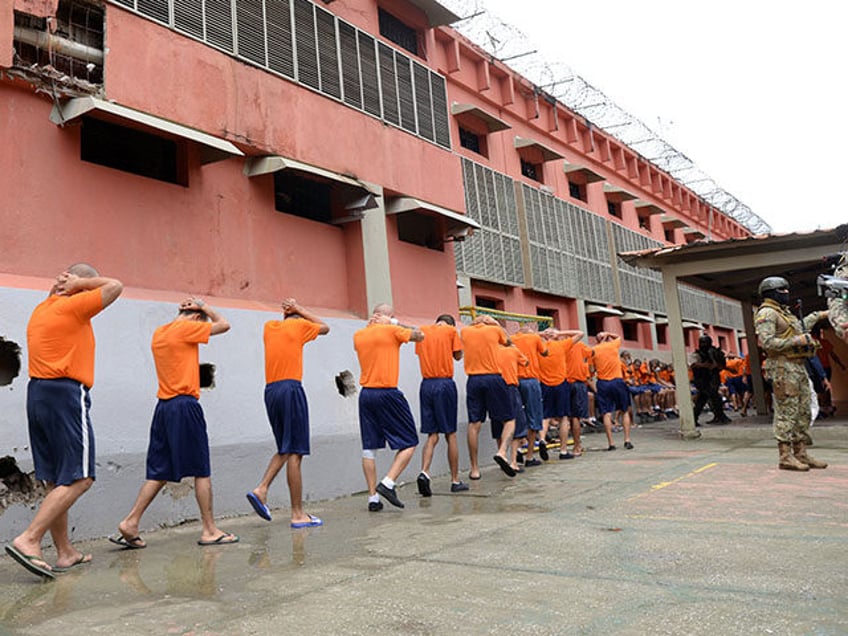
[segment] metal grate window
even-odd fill
[[[483,226],[470,240],[454,244],[457,270],[478,279],[511,285],[523,285],[525,280],[518,229],[517,210],[512,179],[464,158],[462,164],[467,214]]]
[[[633,309],[660,312],[665,312],[665,307],[662,286],[662,277],[660,273],[649,269],[630,265],[617,256],[617,264],[619,280],[621,291],[621,302],[622,306]],[[613,222],[611,225],[616,254],[624,252],[643,250],[662,246],[660,242],[651,239],[641,234]]]
[[[606,237],[606,221],[591,213],[524,183],[523,188],[533,271],[533,289],[562,296],[576,297],[610,303],[615,301],[612,269]]]
[[[300,83],[447,149],[451,148],[449,119],[445,78],[410,57],[349,24],[309,0],[108,0],[212,46]]]

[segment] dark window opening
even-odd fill
[[[503,301],[498,299],[487,297],[479,296],[475,296],[475,306],[483,308],[493,309],[498,310],[503,310],[504,305]]]
[[[621,205],[619,202],[611,201],[607,201],[607,209],[609,214],[614,217],[621,219],[622,217]]]
[[[540,307],[536,307],[536,315],[549,317],[551,320],[545,323],[539,323],[539,329],[541,330],[550,327],[559,328],[559,311],[555,309]]]
[[[418,32],[391,14],[379,8],[379,31],[382,36],[414,54],[419,56],[418,36]]]
[[[668,344],[668,325],[657,325],[656,329],[657,337],[657,343],[661,345]]]
[[[103,8],[81,1],[60,1],[56,11],[55,30],[48,29],[46,19],[15,11],[14,22],[17,32],[14,42],[16,66],[31,66],[50,67],[71,78],[84,80],[94,84],[101,84],[103,80],[103,46],[104,14]]]
[[[719,335],[718,338],[718,348],[722,349],[724,351],[728,351],[728,341],[726,337],[724,336]]]
[[[439,219],[428,215],[411,212],[396,215],[397,228],[399,240],[435,250],[444,251],[444,243]]]
[[[644,230],[650,231],[650,216],[638,215],[638,221],[639,227]]]
[[[638,341],[638,323],[633,321],[623,321],[622,324],[622,335],[624,340],[634,341]]]
[[[277,211],[324,223],[332,223],[331,195],[332,189],[330,184],[302,177],[289,170],[274,172],[274,185],[275,207]]]
[[[186,150],[185,142],[168,139],[153,134],[90,118],[83,118],[81,133],[81,160],[146,177],[184,186],[188,186]]]
[[[478,154],[486,156],[486,155],[482,141],[481,136],[467,129],[460,126],[459,128],[460,144],[461,146]]]
[[[543,184],[543,178],[542,165],[529,162],[521,158],[521,174],[526,177]]]
[[[588,335],[592,336],[596,336],[599,332],[603,331],[603,317],[591,315],[586,317]]]
[[[581,184],[569,181],[569,196],[576,199],[586,202],[587,201],[586,190],[585,184]]]
[[[675,234],[673,228],[664,228],[664,237],[666,242],[671,243],[675,243]]]

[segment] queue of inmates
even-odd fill
[[[488,418],[496,450],[491,459],[510,478],[549,459],[549,434],[558,433],[560,461],[582,456],[581,426],[596,419],[603,422],[609,452],[617,449],[613,435],[620,421],[624,448],[631,449],[631,399],[640,418],[676,416],[673,376],[668,366],[655,361],[629,360],[618,334],[599,332],[593,348],[583,343],[583,331],[547,328],[539,332],[534,323],[524,323],[517,334],[509,335],[493,317],[482,315],[458,332],[453,316],[441,314],[432,325],[420,327],[400,324],[391,305],[377,305],[365,326],[354,334],[353,343],[360,365],[359,418],[363,472],[368,492],[367,510],[379,513],[384,502],[403,509],[396,483],[414,456],[420,437],[408,402],[398,387],[400,347],[413,342],[421,369],[419,432],[427,436],[417,479],[418,492],[424,497],[432,496],[431,462],[439,440],[444,436],[453,494],[470,489],[459,476],[457,426],[459,405],[454,377],[454,363],[463,361],[466,378],[467,441],[470,461],[469,480],[482,479],[479,458],[482,426]],[[75,264],[59,275],[47,298],[34,309],[27,330],[30,378],[26,408],[37,479],[48,483],[48,492],[29,526],[6,547],[6,552],[23,567],[44,579],[90,562],[92,557],[75,549],[68,536],[68,511],[95,480],[94,434],[89,415],[89,392],[94,380],[94,337],[91,320],[121,296],[121,281],[101,276],[90,264]],[[125,549],[144,549],[147,544],[138,532],[142,515],[165,484],[192,477],[201,521],[198,546],[237,544],[239,537],[219,528],[214,521],[208,436],[200,402],[199,346],[230,329],[229,321],[201,299],[188,298],[179,305],[174,319],[154,330],[151,346],[158,381],[157,402],[150,430],[145,477],[135,502],[110,540]],[[274,451],[260,483],[245,495],[250,506],[261,519],[272,520],[267,493],[281,469],[285,468],[290,498],[290,528],[320,527],[324,521],[303,509],[301,463],[310,452],[308,403],[302,384],[304,345],[329,332],[329,326],[291,297],[282,302],[281,318],[266,322],[264,329],[266,411],[274,439]],[[375,454],[387,445],[395,453],[388,471],[378,480]],[[58,555],[54,565],[45,561],[40,544],[49,531]]]

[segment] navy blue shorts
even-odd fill
[[[156,405],[150,430],[150,437],[147,455],[146,476],[147,480],[178,482],[185,477],[210,477],[211,471],[209,445],[204,415],[198,400],[192,396],[180,395],[167,400],[160,399]]]
[[[574,418],[585,419],[589,417],[588,387],[585,382],[578,381],[570,383],[570,408],[569,417]]]
[[[550,386],[542,383],[543,415],[545,419],[554,418],[559,418],[568,416],[570,411],[570,390],[568,382],[566,381],[556,386]]]
[[[310,438],[308,408],[307,400],[300,381],[296,380],[280,380],[266,385],[264,395],[266,410],[276,442],[278,454],[310,455]]]
[[[416,446],[419,441],[411,411],[403,393],[396,388],[371,388],[363,387],[359,397],[359,412],[360,430],[363,450],[375,450],[384,448],[387,442],[391,450],[400,450]]]
[[[626,411],[630,406],[630,395],[623,379],[618,378],[611,380],[597,380],[596,403],[598,414],[602,416],[608,413],[612,413],[616,411]]]
[[[515,413],[515,426],[513,435],[513,439],[522,439],[527,437],[528,429],[527,421],[521,399],[521,395],[518,386],[514,385],[507,385],[507,391],[513,404],[513,409]],[[492,419],[491,424],[492,439],[496,439],[500,438],[503,432],[504,421],[496,420]]]
[[[491,419],[503,422],[511,420],[515,418],[514,406],[509,396],[506,383],[500,374],[481,374],[468,376],[466,388],[466,401],[469,423],[484,422],[487,416]]]
[[[95,478],[95,447],[93,430],[89,416],[90,398],[88,389],[79,382],[68,378],[48,379],[33,378],[28,382],[27,399],[27,411],[29,435],[35,469],[36,478],[57,485],[67,486],[80,479]]]
[[[458,397],[456,385],[452,378],[424,378],[421,383],[419,391],[420,411],[420,429],[422,434],[450,434],[457,432],[457,423]]]
[[[741,376],[729,377],[727,381],[728,390],[731,395],[743,395],[748,389],[744,382],[744,376],[739,375]]]
[[[541,386],[540,382],[536,379],[532,378],[519,379],[519,389],[521,396],[528,427],[531,430],[538,431],[542,431],[543,409]]]

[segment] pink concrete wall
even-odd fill
[[[457,210],[464,210],[462,176],[455,157],[448,151],[276,75],[224,55],[211,48],[112,6],[107,11],[108,54],[105,67],[107,98],[229,139],[254,154],[276,153],[382,185],[388,189]]]
[[[458,318],[458,299],[456,283],[456,270],[452,244],[446,243],[444,252],[397,240],[396,217],[390,216],[387,220],[387,230],[389,238],[389,252],[394,308],[400,316],[423,319],[423,322],[432,322],[439,313],[450,313]]]
[[[346,310],[352,305],[348,283],[345,229],[275,212],[271,176],[249,179],[243,175],[241,159],[232,159],[201,167],[196,157],[190,157],[189,188],[179,186],[80,161],[78,126],[57,127],[48,120],[51,102],[0,83],[0,128],[11,152],[0,153],[0,173],[3,179],[2,204],[5,228],[0,235],[0,271],[33,276],[54,276],[58,269],[78,260],[87,260],[131,286],[153,289],[178,289],[185,292],[273,302],[285,295],[295,295],[304,304]]]

